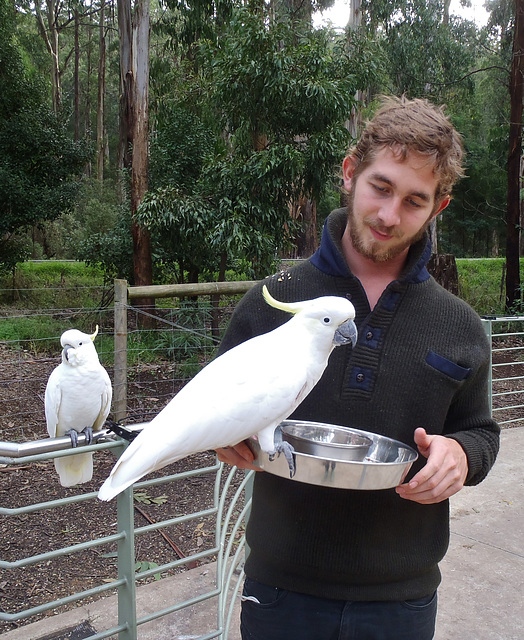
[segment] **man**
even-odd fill
[[[343,490],[309,485],[264,473],[255,474],[252,510],[246,534],[250,552],[246,561],[241,624],[243,640],[430,640],[435,633],[436,591],[440,581],[438,565],[449,545],[448,498],[465,486],[481,482],[495,461],[499,443],[499,428],[491,418],[488,397],[489,345],[477,314],[466,304],[440,287],[425,269],[431,250],[427,232],[429,224],[449,203],[452,186],[462,174],[462,140],[442,111],[426,101],[388,98],[367,125],[360,140],[343,162],[343,182],[349,197],[348,209],[334,211],[327,219],[320,248],[310,260],[265,281],[273,297],[285,301],[309,299],[322,295],[348,296],[355,306],[359,338],[355,347],[343,346],[334,350],[322,379],[291,418],[344,425],[375,432],[416,447],[421,454],[405,482],[395,489],[376,491]],[[220,349],[225,350],[257,334],[271,330],[288,318],[264,303],[258,285],[240,301]],[[244,468],[252,468],[253,455],[245,442],[219,452],[220,459]]]

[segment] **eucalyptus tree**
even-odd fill
[[[119,32],[120,56],[120,144],[123,167],[130,172],[131,229],[133,241],[133,261],[134,285],[152,285],[152,266],[150,233],[137,220],[136,213],[148,188],[147,178],[148,174],[149,98],[149,44],[150,22],[149,0],[117,0]],[[153,300],[147,299],[135,300],[137,305],[151,305]]]
[[[406,94],[413,97],[425,96],[436,101],[446,99],[452,91],[472,92],[472,83],[467,78],[460,82],[470,70],[477,48],[471,45],[475,42],[476,30],[472,23],[450,16],[447,8],[439,2],[422,0],[366,0],[363,4],[363,23],[368,31],[380,40],[388,59],[389,91],[395,94]]]
[[[506,254],[506,307],[510,312],[522,304],[522,297],[520,273],[520,247],[519,236],[521,217],[522,143],[523,120],[522,119],[524,82],[523,78],[524,68],[524,0],[515,0],[515,17],[509,89],[510,101],[508,172],[507,219]]]

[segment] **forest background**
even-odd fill
[[[524,0],[488,0],[484,5],[490,16],[483,27],[450,12],[449,0],[351,0],[349,24],[345,30],[313,27],[313,15],[331,4],[332,0],[47,0],[43,3],[20,0],[0,0],[0,267],[8,271],[27,258],[70,258],[102,267],[108,278],[121,277],[135,284],[225,279],[227,270],[255,279],[273,271],[278,257],[308,257],[316,248],[324,219],[341,202],[339,164],[381,94],[405,95],[443,103],[465,141],[468,175],[455,187],[454,198],[437,225],[438,253],[466,257],[506,256],[509,236],[520,236],[521,220],[511,221],[508,212],[520,211],[520,169],[516,178],[517,192],[508,187],[508,158],[521,152],[521,129],[511,134],[515,103],[514,73],[520,73],[520,119],[522,115],[522,74],[514,64],[523,57],[518,43]],[[521,299],[518,272],[507,299],[514,310]]]

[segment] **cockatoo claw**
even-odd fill
[[[72,448],[76,448],[78,445],[78,436],[77,432],[73,428],[65,433],[65,435],[69,435],[71,442]]]
[[[296,472],[296,459],[294,449],[291,444],[286,441],[282,440],[279,442],[275,443],[275,451],[269,455],[269,460],[272,461],[274,460],[276,454],[280,455],[282,453],[285,457],[289,467],[290,473],[290,478],[293,478]]]
[[[93,431],[92,427],[87,427],[82,430],[82,433],[84,433],[86,437],[86,443],[87,445],[91,445],[93,441]]]

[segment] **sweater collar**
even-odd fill
[[[352,274],[343,254],[341,240],[347,223],[347,210],[343,208],[334,211],[329,215],[325,222],[320,246],[310,260],[313,265],[326,274],[339,277],[350,277]],[[422,283],[430,277],[426,265],[431,255],[431,243],[427,232],[422,239],[413,245],[410,249],[405,267],[399,280],[408,283]]]

